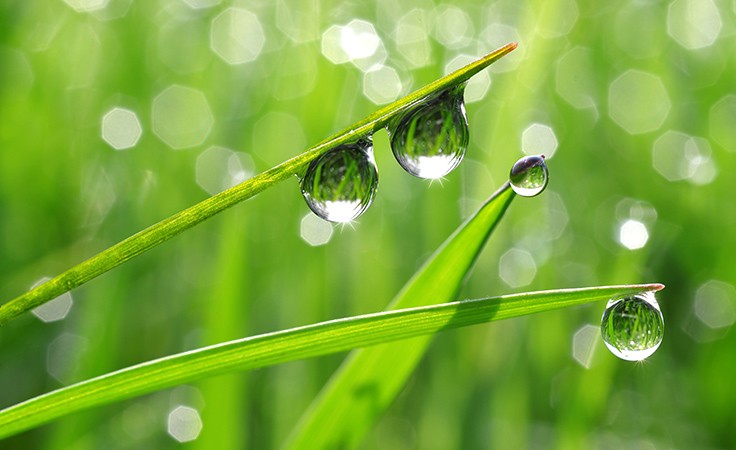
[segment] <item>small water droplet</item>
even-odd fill
[[[433,179],[443,177],[457,167],[464,157],[469,141],[469,132],[463,97],[464,86],[460,85],[446,90],[434,97],[412,108],[387,127],[391,140],[392,151],[400,165],[408,172],[416,177]]]
[[[533,155],[524,157],[518,160],[511,169],[509,177],[512,189],[518,194],[525,197],[532,197],[538,195],[546,188],[549,177],[544,155]]]
[[[301,180],[301,191],[310,209],[317,215],[323,219],[334,222],[349,222],[360,216],[370,205],[374,199],[378,183],[378,175],[373,153],[372,142],[370,138],[364,138],[354,143],[345,144],[327,152],[311,162],[304,176]]]
[[[611,299],[608,303],[601,319],[601,331],[604,342],[610,351],[619,358],[630,361],[640,361],[652,355],[658,348],[663,338],[664,330],[664,319],[653,292],[648,292],[627,297]]]

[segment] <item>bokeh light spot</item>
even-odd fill
[[[588,324],[587,324],[576,331],[573,337],[572,350],[572,356],[581,366],[587,369],[591,368],[597,344],[600,338],[600,327]]]
[[[127,109],[115,107],[103,116],[101,130],[102,138],[112,147],[117,150],[127,149],[137,145],[142,133],[142,128],[138,118],[134,112]]]
[[[711,156],[712,151],[709,143],[706,139],[690,136],[684,133],[668,130],[654,142],[652,153],[652,160],[654,169],[669,181],[687,180],[693,184],[700,185],[708,184],[714,180],[717,170]]]
[[[619,231],[619,242],[625,247],[631,250],[643,248],[646,244],[649,238],[649,234],[645,225],[640,221],[629,219],[621,224]]]
[[[419,68],[430,64],[431,48],[428,38],[429,32],[427,28],[428,21],[427,14],[424,10],[415,8],[403,16],[398,22],[394,31],[393,36],[397,49],[402,56],[409,64],[413,68]]]
[[[303,43],[313,41],[319,38],[319,13],[320,9],[318,0],[301,0],[297,2],[285,0],[278,0],[276,6],[276,24],[280,31],[292,41],[296,43]]]
[[[203,427],[200,416],[197,410],[191,407],[180,405],[170,411],[168,418],[167,433],[178,442],[189,442],[197,439]]]
[[[240,152],[235,152],[227,148],[216,146],[212,146],[201,153],[197,158],[195,169],[195,176],[197,184],[212,196],[220,192],[236,185],[253,176],[254,170],[254,164],[251,157],[248,154]]]
[[[550,126],[538,123],[532,123],[523,131],[521,141],[521,148],[524,153],[528,155],[536,155],[543,154],[547,159],[552,158],[556,151],[558,146],[558,142],[555,134],[553,130]]]
[[[233,65],[241,64],[253,61],[259,56],[265,43],[265,35],[257,15],[245,9],[231,7],[222,12],[212,20],[210,39],[212,50],[227,63]]]
[[[567,52],[559,58],[556,64],[556,89],[558,94],[566,101],[577,109],[592,108],[596,108],[596,102],[593,97],[596,90],[595,80],[590,75],[596,73],[592,65],[593,56],[590,49],[583,47],[575,47]]]
[[[712,0],[675,0],[669,5],[667,17],[667,30],[669,35],[684,48],[692,50],[710,46],[716,41],[723,25],[718,8]]]
[[[363,92],[365,96],[375,104],[380,105],[392,102],[398,98],[403,89],[402,83],[396,70],[388,66],[379,66],[365,73],[363,81]]]
[[[70,383],[74,380],[75,374],[89,347],[89,340],[85,337],[70,333],[64,332],[48,344],[46,358],[46,368],[48,373],[56,380],[64,384]]]
[[[472,103],[483,99],[489,90],[491,83],[491,79],[488,71],[481,71],[475,75],[466,83],[464,95],[464,99],[466,103]],[[455,57],[446,64],[444,71],[446,75],[478,59],[468,55],[462,54]]]
[[[333,63],[338,64],[349,62],[353,63],[356,67],[365,72],[383,64],[388,56],[381,40],[372,24],[363,20],[355,19],[343,26],[333,25],[323,33],[321,47],[323,55]]]
[[[438,8],[436,22],[434,37],[445,47],[449,49],[458,49],[467,46],[471,41],[471,37],[474,33],[473,23],[467,13],[461,9],[453,6],[442,5]]]
[[[732,326],[736,320],[736,290],[733,285],[715,280],[710,280],[699,287],[696,292],[694,302],[694,311],[697,318],[704,324],[710,328],[714,329],[718,329]]]
[[[305,242],[311,246],[319,246],[327,244],[331,240],[333,233],[333,225],[329,222],[322,219],[310,212],[301,219],[300,226],[300,236]]]
[[[63,320],[68,314],[73,304],[73,299],[70,292],[67,292],[33,309],[32,312],[37,318],[44,322],[53,322]],[[47,277],[43,277],[31,286],[31,290],[50,280],[51,278]]]
[[[722,98],[710,109],[709,116],[709,131],[712,138],[725,149],[732,152],[736,152],[736,130],[733,128],[736,123],[736,95],[731,94]]]
[[[203,9],[212,7],[220,4],[222,0],[183,0],[187,5],[193,9]]]
[[[104,8],[109,4],[109,0],[64,0],[65,3],[73,9],[78,12],[91,12],[100,10]]]
[[[661,127],[668,115],[671,107],[671,103],[667,92],[660,78],[649,73],[631,69],[627,71],[611,83],[609,91],[609,114],[612,120],[630,134],[640,134],[657,130]]]
[[[512,248],[502,255],[499,261],[499,277],[508,285],[513,288],[523,287],[528,285],[532,282],[536,275],[537,267],[533,257],[528,251],[516,248]]]
[[[153,131],[160,139],[173,149],[181,149],[193,147],[202,143],[211,131],[214,121],[209,105],[203,93],[194,89],[178,85],[172,85],[166,89],[154,99],[152,110]]]

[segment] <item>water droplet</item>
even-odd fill
[[[546,188],[549,177],[544,155],[533,155],[524,157],[518,160],[511,169],[509,177],[512,189],[518,194],[525,197],[532,197],[538,195]]]
[[[653,293],[648,292],[631,296],[611,299],[608,303],[601,319],[601,331],[604,342],[610,351],[619,358],[630,361],[640,361],[652,355],[658,348],[662,340],[664,332],[664,322],[660,308]]]
[[[302,193],[310,209],[318,216],[326,220],[334,222],[349,222],[360,216],[370,205],[374,199],[378,183],[378,175],[373,153],[372,141],[368,137],[353,143],[343,145],[331,150],[312,161],[301,181],[301,187]]]
[[[460,85],[446,90],[434,97],[412,108],[387,127],[391,140],[391,147],[398,162],[406,171],[417,177],[433,179],[443,177],[457,167],[464,157],[469,141],[469,132],[463,97],[464,86]]]

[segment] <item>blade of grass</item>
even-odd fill
[[[515,317],[608,299],[612,297],[662,289],[662,284],[642,284],[544,291],[457,302],[377,313],[329,321],[228,342],[143,363],[59,389],[0,411],[0,438],[4,438],[38,426],[77,411],[130,398],[205,377],[236,370],[248,370],[407,338],[436,333],[440,331]]]
[[[372,133],[386,125],[388,121],[423,99],[447,88],[464,82],[480,71],[516,48],[517,43],[510,43],[481,58],[384,107],[375,113],[353,124],[336,134],[310,148],[305,152],[253,177],[234,187],[224,191],[167,218],[97,254],[41,285],[0,306],[0,326],[17,316],[85,283],[226,209],[263,191],[269,187],[298,173],[313,159],[335,147]]]
[[[419,338],[354,352],[345,361],[304,414],[287,441],[286,448],[341,448],[355,446],[377,418],[393,400],[421,358],[432,337],[424,336]],[[408,308],[446,302],[455,300],[462,283],[491,233],[516,195],[507,182],[462,225],[454,232],[405,285],[387,309]]]

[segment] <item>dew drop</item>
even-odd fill
[[[518,194],[525,197],[533,197],[543,192],[547,185],[549,177],[544,155],[533,155],[524,157],[518,160],[511,169],[509,176],[511,187]]]
[[[368,138],[364,138],[354,143],[345,144],[327,152],[311,162],[304,176],[301,180],[301,190],[307,204],[314,213],[323,219],[333,222],[349,222],[360,216],[370,205],[374,199],[378,183],[378,175],[373,153],[372,141]]]
[[[432,179],[443,177],[457,167],[464,157],[469,141],[469,132],[463,97],[464,84],[446,90],[434,97],[412,108],[387,127],[391,140],[392,151],[399,164],[408,172],[416,177]]]
[[[601,331],[604,342],[610,351],[619,358],[630,361],[640,361],[652,355],[658,348],[663,338],[664,330],[664,319],[653,292],[648,292],[627,297],[611,299],[608,303],[601,319]]]

